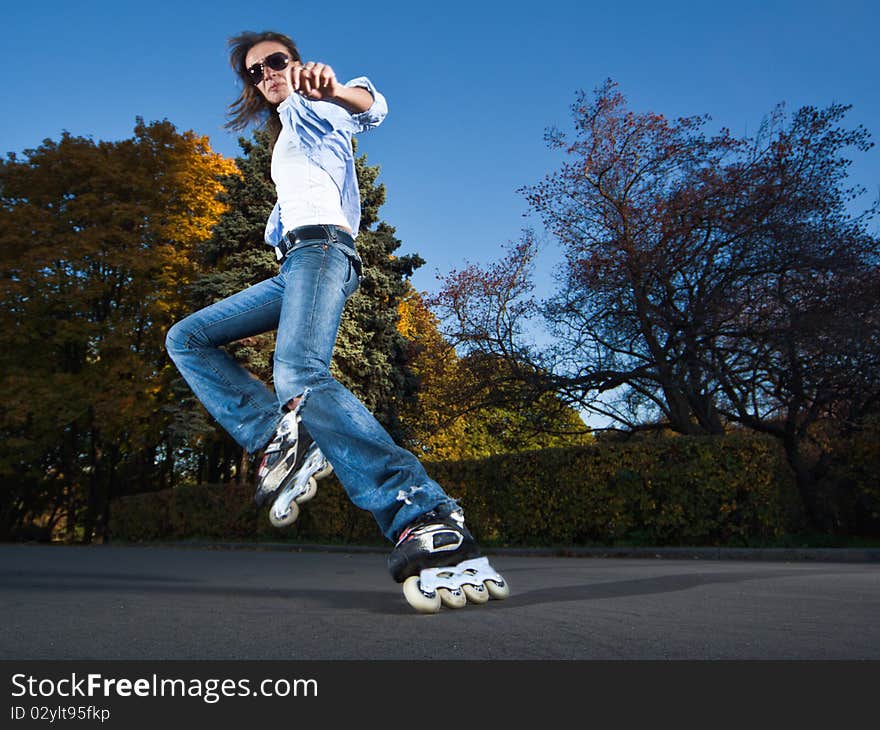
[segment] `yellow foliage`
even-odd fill
[[[437,318],[427,307],[419,293],[412,290],[399,302],[398,332],[411,343],[411,369],[418,378],[419,384],[416,402],[402,409],[401,419],[411,432],[410,448],[433,461],[477,458],[502,452],[587,443],[590,439],[587,435],[560,437],[544,434],[517,435],[522,429],[523,415],[497,407],[489,408],[463,402],[464,394],[479,392],[480,388],[473,375],[439,331]],[[568,411],[556,424],[574,432],[584,429],[584,424],[574,411]],[[533,405],[537,409],[550,406],[554,396],[550,393]]]
[[[27,161],[12,157],[0,164],[3,204],[0,208],[0,264],[4,274],[0,290],[0,328],[4,333],[0,397],[8,406],[0,415],[0,428],[25,423],[35,465],[44,450],[55,450],[59,432],[68,434],[70,459],[83,452],[100,459],[100,443],[114,443],[104,450],[124,453],[162,426],[157,402],[168,397],[169,370],[164,349],[165,332],[186,310],[186,288],[197,273],[198,247],[211,236],[212,228],[227,207],[216,198],[223,189],[221,177],[239,173],[234,162],[212,151],[207,138],[191,132],[179,133],[169,122],[139,123],[130,139],[105,143],[67,135],[26,152]],[[73,481],[77,466],[58,470]]]
[[[221,177],[239,173],[235,162],[211,151],[207,137],[195,135],[191,130],[180,135],[176,145],[170,152],[167,163],[171,186],[177,193],[174,207],[169,209],[163,224],[157,227],[157,231],[165,240],[185,243],[195,243],[207,240],[215,223],[228,207],[216,198],[223,189]]]

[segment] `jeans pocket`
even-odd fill
[[[351,256],[346,255],[346,257],[348,268],[346,278],[343,284],[343,291],[347,299],[358,289],[360,279],[358,262],[354,260]]]

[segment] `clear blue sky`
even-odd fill
[[[57,140],[62,130],[103,140],[131,136],[136,115],[151,120],[167,118],[179,128],[209,135],[214,149],[232,157],[238,153],[237,138],[222,129],[226,107],[238,93],[226,56],[226,38],[240,31],[274,29],[293,36],[305,58],[330,62],[341,79],[368,74],[389,100],[390,113],[382,127],[360,137],[360,148],[380,169],[389,196],[381,214],[403,241],[401,253],[418,252],[428,261],[413,280],[419,290],[436,289],[435,275],[468,261],[488,262],[528,224],[525,202],[515,189],[538,180],[559,162],[542,141],[546,126],[567,126],[576,89],[592,90],[608,76],[619,82],[633,109],[676,116],[705,114],[739,134],[753,131],[775,104],[824,106],[835,101],[854,105],[848,122],[864,124],[880,141],[880,90],[877,51],[880,3],[874,1],[746,0],[734,3],[632,0],[620,3],[600,2],[381,2],[283,3],[234,1],[64,2],[4,3],[0,75],[4,111],[0,118],[0,154],[38,146],[46,136]],[[880,153],[876,147],[857,161],[852,175],[876,196],[880,187]]]

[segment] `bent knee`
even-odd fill
[[[194,348],[199,346],[199,331],[193,327],[189,317],[179,321],[170,327],[166,334],[165,341],[166,350],[172,357],[176,353],[180,353]]]

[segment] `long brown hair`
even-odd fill
[[[271,31],[257,32],[245,31],[229,39],[230,63],[243,84],[241,94],[229,107],[226,129],[243,130],[249,123],[262,122],[270,134],[270,146],[274,146],[281,129],[281,125],[276,105],[269,103],[258,89],[250,81],[245,68],[245,60],[250,48],[263,41],[275,41],[285,46],[289,52],[292,61],[302,61],[294,40],[285,35]]]

